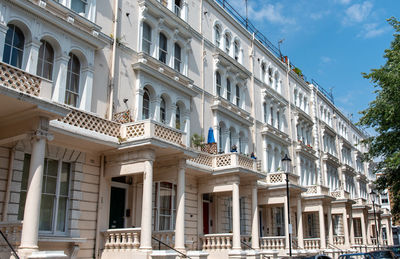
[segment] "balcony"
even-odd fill
[[[267,184],[281,184],[286,183],[286,175],[283,171],[279,171],[281,172],[269,173],[267,175],[266,180]],[[292,173],[290,173],[288,174],[289,178],[289,183],[294,184],[298,184],[298,182],[299,176]]]
[[[221,97],[217,96],[214,99],[213,105],[211,107],[212,110],[215,110],[220,112],[241,123],[246,125],[247,126],[252,126],[254,121],[249,112],[248,112],[236,105]]]
[[[264,123],[264,126],[262,132],[261,130],[261,134],[271,136],[269,137],[273,137],[276,140],[285,144],[290,144],[290,139],[289,135],[282,131],[270,125],[271,124]]]
[[[329,195],[329,188],[321,185],[314,185],[306,187],[307,189],[307,190],[303,195],[307,196],[322,195]]]
[[[304,248],[308,250],[313,250],[320,249],[321,244],[320,242],[320,238],[304,238]]]
[[[232,241],[233,235],[232,233],[222,233],[220,234],[207,234],[200,237],[202,244],[202,248],[204,251],[221,250],[227,250],[231,249],[232,245]]]
[[[260,248],[264,250],[277,250],[284,249],[285,247],[286,237],[284,236],[267,236],[265,237],[260,237]]]
[[[355,169],[351,166],[347,164],[345,164],[341,166],[342,172],[345,173],[349,174],[353,176],[357,176],[356,175]]]
[[[183,92],[191,96],[197,95],[193,88],[193,80],[192,80],[181,73],[156,59],[142,52],[137,54],[134,58],[132,67],[136,71],[141,71],[151,75],[156,78],[165,84],[171,87]]]
[[[197,151],[198,157],[188,160],[188,164],[196,168],[200,169],[204,169],[208,171],[212,171],[217,174],[233,171],[248,171],[252,172],[261,173],[258,160],[249,157],[245,155],[236,153],[236,152],[225,154],[218,154],[214,155],[203,152]]]
[[[324,161],[328,161],[338,166],[339,166],[339,159],[335,156],[337,155],[330,154],[332,153],[324,152],[322,158]]]
[[[333,197],[337,199],[350,199],[350,193],[344,190],[335,190],[337,191],[332,191],[331,190],[330,195]]]
[[[303,152],[301,153],[314,157],[312,158],[316,158],[315,154],[316,152],[311,145],[307,144],[307,145],[301,141],[298,141],[296,148],[296,152]]]

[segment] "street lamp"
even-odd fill
[[[289,175],[288,175],[291,171],[291,160],[286,153],[285,155],[281,161],[282,161],[282,166],[284,171],[286,175],[286,183],[287,201],[288,221],[288,227],[289,247],[289,255],[291,258],[292,254],[292,245],[291,241],[292,227],[290,221],[290,203],[289,184]]]
[[[379,235],[377,223],[376,216],[375,205],[375,201],[377,197],[377,193],[372,189],[370,193],[370,196],[372,200],[374,216],[375,226],[375,231],[377,232],[375,232],[377,236],[376,238],[377,242],[377,247],[379,251]]]

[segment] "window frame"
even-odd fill
[[[142,100],[142,119],[149,119],[150,117],[150,94],[147,88],[144,88],[144,90]],[[145,99],[145,95],[147,95],[148,99]],[[147,105],[145,105],[145,100],[147,101]],[[146,117],[145,114],[147,115]],[[146,113],[144,112],[146,111]]]
[[[144,22],[142,24],[142,40],[141,44],[142,44],[141,48],[142,52],[147,53],[145,54],[151,55],[152,39],[152,28],[148,23]],[[145,29],[147,29],[149,30],[148,33],[149,38],[146,38],[145,35]],[[148,47],[148,52],[147,50]]]
[[[41,199],[43,202],[43,195],[53,195],[53,202],[51,224],[51,230],[41,230],[40,226],[42,211],[42,207],[40,208],[39,225],[39,234],[49,235],[54,236],[67,236],[69,231],[69,225],[70,221],[69,214],[71,194],[72,176],[73,172],[72,167],[72,163],[64,161],[61,159],[55,159],[46,157],[44,160],[43,185],[41,192]],[[27,189],[25,189],[24,182],[28,185],[29,177],[29,171],[31,159],[31,154],[26,153],[24,159],[23,172],[22,176],[22,180],[20,192],[20,199],[18,215],[18,220],[23,220],[26,198]],[[47,193],[43,192],[47,182],[46,181],[48,177],[55,178],[47,174],[49,169],[48,164],[49,161],[57,161],[57,166],[56,181],[55,194]],[[58,231],[59,225],[58,225],[60,202],[61,197],[67,198],[66,199],[63,229],[66,231]],[[61,181],[63,170],[63,166],[64,164],[68,165],[68,180],[67,195],[61,195]]]
[[[169,63],[168,62],[168,39],[166,35],[162,32],[160,32],[159,35],[159,42],[158,51],[159,49],[158,56],[158,60],[165,64]],[[163,48],[164,46],[165,48],[165,49]]]
[[[70,105],[74,107],[78,107],[80,100],[80,91],[81,71],[81,63],[79,59],[76,55],[71,52],[70,51],[69,56],[70,58],[68,62],[67,71],[67,75],[65,93],[65,98],[64,103],[68,105]],[[72,85],[73,80],[71,80],[74,75],[78,77],[77,83],[78,82],[77,88],[77,92],[72,91]],[[74,57],[78,61],[79,69],[79,74],[75,73],[73,67]],[[70,95],[76,96],[75,105],[66,100],[70,99],[66,97]]]
[[[181,73],[182,70],[182,49],[180,45],[176,42],[175,41],[174,48],[174,69]],[[179,57],[177,57],[177,46],[179,49]]]
[[[222,87],[221,83],[222,85],[222,80],[221,75],[217,70],[215,74],[216,86],[216,92],[217,96],[221,97],[222,96],[221,93]]]
[[[177,185],[172,182],[166,181],[155,181],[157,182],[153,182],[153,194],[155,199],[154,201],[154,205],[152,205],[153,211],[153,231],[165,232],[169,232],[175,230],[176,213],[177,195]],[[160,192],[161,188],[166,188],[165,187],[161,187],[161,184],[170,184],[172,189],[168,189],[171,191],[170,202],[171,203],[170,214],[161,214],[160,199],[161,197]],[[161,229],[160,231],[160,227],[161,217],[169,217],[169,229]]]
[[[2,61],[3,62],[12,66],[22,69],[24,55],[25,47],[25,36],[22,30],[17,26],[13,24],[8,24],[7,27],[8,28],[5,37],[5,38]],[[15,37],[16,33],[18,33],[21,39],[22,44],[22,48],[19,47],[21,46],[16,46],[14,45],[15,41]],[[7,44],[7,34],[8,36],[10,29],[12,34],[11,37],[11,42]],[[16,55],[16,63],[12,63],[14,55],[14,53],[18,53]],[[8,60],[4,60],[6,59],[6,53],[8,53]],[[7,48],[9,48],[8,52]]]
[[[167,122],[167,107],[166,102],[164,97],[160,97],[160,122],[164,124],[168,123]]]
[[[227,96],[227,99],[230,103],[231,99],[231,83],[229,78],[226,79]]]
[[[51,80],[52,80],[54,64],[54,49],[51,44],[47,41],[42,39],[41,41],[42,43],[39,49],[38,60],[37,65],[37,69],[36,74],[41,77]],[[51,61],[45,59],[46,57],[46,50],[48,50],[47,45],[49,46],[52,52],[51,55]],[[49,72],[49,77],[47,77],[44,75],[44,71],[46,63],[51,68]],[[43,47],[42,54],[43,55],[39,55],[41,54],[41,50]]]

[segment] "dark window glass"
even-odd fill
[[[4,47],[3,62],[19,68],[23,67],[22,66],[23,55],[24,47],[24,36],[21,30],[16,26],[11,24],[12,25],[8,25],[8,29],[6,35],[5,43]]]

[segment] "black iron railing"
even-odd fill
[[[154,237],[151,238],[156,241],[157,243],[158,241],[158,246],[160,251],[161,249],[161,244],[172,250],[176,252],[183,258],[187,258],[191,259],[190,257],[183,253],[179,251],[162,241]]]
[[[1,230],[0,229],[0,234],[3,238],[13,253],[16,258],[16,259],[20,259],[20,258],[11,244],[8,240],[7,238]]]

